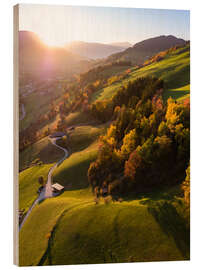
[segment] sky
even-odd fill
[[[140,9],[132,8],[87,7],[52,5],[40,5],[20,4],[19,13],[19,30],[34,31],[47,45],[56,46],[63,46],[72,41],[97,42],[101,43],[124,42],[129,42],[133,44],[148,38],[163,35],[171,35],[188,40],[190,39],[190,12],[186,10]]]

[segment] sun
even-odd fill
[[[42,42],[46,44],[47,46],[52,47],[64,47],[67,42],[66,42],[63,40],[58,39],[55,37],[51,37],[47,36],[45,37],[41,37]]]

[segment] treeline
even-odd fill
[[[121,80],[125,79],[130,71],[129,67],[131,67],[131,61],[118,61],[105,65],[96,67],[80,75],[79,80],[66,87],[64,96],[63,101],[60,105],[60,110],[65,114],[79,110],[87,112],[91,111],[90,104],[91,98],[94,93],[99,90]],[[117,67],[122,66],[127,67],[127,69],[120,73],[112,76],[112,72],[108,70],[113,67]]]
[[[115,118],[120,107],[124,105],[129,108],[134,108],[138,103],[147,101],[147,99],[151,99],[155,94],[157,90],[162,91],[163,87],[163,81],[150,77],[145,78],[140,78],[133,82],[130,82],[126,85],[121,87],[114,96],[110,100],[106,100],[98,101],[92,104],[89,108],[91,115],[96,118],[102,122],[105,122],[112,119],[112,117]],[[146,104],[142,106],[144,109],[147,105]]]
[[[124,193],[130,191],[143,191],[152,189],[163,186],[170,186],[182,182],[185,178],[185,171],[188,166],[190,155],[190,110],[189,105],[179,104],[169,98],[166,106],[164,105],[161,94],[163,87],[163,81],[155,78],[141,78],[127,85],[116,94],[108,104],[105,100],[102,106],[95,105],[92,112],[96,112],[95,116],[105,121],[113,117],[115,120],[108,130],[106,136],[100,137],[100,146],[98,156],[95,162],[91,163],[88,172],[88,179],[93,189],[97,192],[102,188],[108,188],[109,194]]]
[[[48,127],[43,133],[39,131],[41,126],[53,119],[55,118],[58,112],[57,108],[54,103],[53,101],[50,105],[50,108],[48,113],[44,114],[39,116],[37,120],[29,125],[30,126],[23,130],[19,133],[19,151],[23,151],[25,148],[43,138],[44,137],[49,135],[51,131],[50,130]]]
[[[189,46],[189,42],[187,42],[186,45],[184,45],[180,46],[182,45],[177,46],[179,45],[170,48],[170,49],[163,51],[159,52],[159,53],[154,55],[144,62],[144,64],[139,67],[141,67],[149,65],[153,63],[158,62],[162,60],[169,54],[178,50],[179,49],[183,48],[183,50],[181,50],[181,54],[185,49],[185,51],[188,50]]]
[[[108,70],[112,68],[112,67],[123,66],[129,67],[131,66],[131,62],[129,61],[118,61],[114,62],[111,62],[113,63],[103,65],[93,68],[88,71],[84,73],[80,74],[80,78],[79,81],[81,85],[85,85],[89,83],[93,82],[97,80],[105,80],[109,77],[108,74]]]

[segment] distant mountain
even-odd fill
[[[129,60],[134,64],[141,64],[146,60],[158,52],[166,50],[174,46],[182,46],[186,44],[186,41],[184,40],[171,35],[167,36],[161,35],[163,36],[160,36],[144,40],[127,49],[122,52],[114,54],[108,57],[107,62],[112,62],[121,60],[125,60],[129,61]]]
[[[128,48],[133,46],[131,43],[127,42],[112,42],[114,43],[110,43],[109,45],[116,46],[124,48]]]
[[[57,76],[76,72],[78,73],[86,70],[85,67],[89,64],[83,58],[71,52],[64,48],[56,47],[49,47],[43,43],[40,39],[35,33],[28,31],[19,31],[19,64],[20,76],[24,73],[30,73],[33,77],[35,76],[45,78],[53,76]]]
[[[66,47],[70,52],[75,53],[81,56],[91,59],[105,58],[114,53],[117,53],[122,51],[126,48],[125,47],[116,45],[105,44],[99,43],[91,43],[79,41],[74,41],[66,45]]]

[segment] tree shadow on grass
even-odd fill
[[[180,91],[176,90],[168,90],[166,94],[164,94],[168,97],[172,97],[176,99],[183,97],[191,92],[189,91],[191,90],[178,90]]]
[[[149,212],[160,226],[163,232],[174,239],[176,245],[185,259],[189,259],[190,257],[190,230],[187,226],[184,218],[178,213],[176,209],[172,204],[165,201],[164,202],[160,202],[153,205],[148,206],[148,210]]]
[[[176,187],[169,187],[159,188],[159,190],[155,189],[149,189],[149,190],[133,192],[122,196],[123,201],[141,200],[140,203],[144,205],[148,205],[154,202],[162,200],[168,201],[172,201],[176,199],[176,197],[182,197],[183,195],[183,193],[179,186],[174,186]]]

